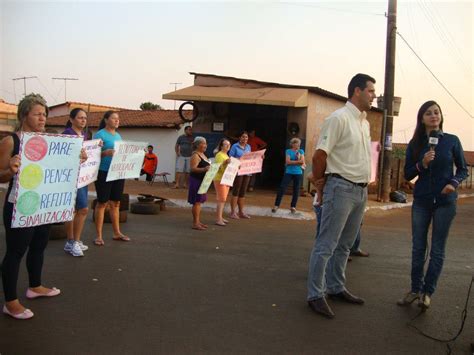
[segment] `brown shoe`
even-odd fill
[[[352,256],[365,257],[369,257],[370,254],[367,252],[361,251],[363,250],[359,250],[357,251],[352,252],[351,250],[350,255]]]
[[[322,297],[317,299],[309,301],[308,302],[309,307],[316,313],[320,314],[325,317],[331,319],[335,317],[334,313],[328,304],[325,298],[326,297]]]
[[[349,291],[345,290],[341,292],[336,294],[328,294],[328,297],[332,299],[338,300],[349,303],[353,304],[357,304],[361,305],[365,303],[364,299],[361,298],[351,294]]]

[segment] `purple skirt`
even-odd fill
[[[197,193],[199,189],[202,182],[203,181],[192,176],[189,176],[189,185],[188,198],[188,202],[193,205],[196,203],[204,203],[207,199],[207,194],[199,194]]]

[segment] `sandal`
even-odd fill
[[[120,236],[111,238],[114,240],[117,241],[121,241],[128,242],[132,240],[127,236],[122,235]]]
[[[104,246],[105,244],[103,240],[104,239],[97,239],[99,238],[95,239],[93,243],[97,246]]]
[[[205,228],[200,225],[196,226],[192,226],[192,229],[197,230],[199,230],[202,231],[207,229]]]

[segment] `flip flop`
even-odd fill
[[[226,223],[222,222],[223,223],[216,222],[215,225],[220,226],[226,226]]]
[[[117,241],[121,241],[128,242],[132,240],[127,236],[118,236],[120,237],[116,237],[112,238],[113,240]]]
[[[202,231],[207,229],[201,226],[193,226],[192,229],[197,230],[199,230]]]
[[[95,239],[93,243],[95,244],[93,245],[100,246],[104,246],[105,244],[103,240],[101,239]]]

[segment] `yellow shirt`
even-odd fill
[[[366,118],[366,112],[360,112],[352,103],[348,101],[345,106],[334,112],[324,121],[316,149],[321,149],[327,153],[327,160],[326,173],[336,173],[353,182],[358,183],[366,183],[370,182],[371,172],[371,147],[370,128],[369,123]]]
[[[224,163],[229,157],[227,154],[220,151],[216,154],[215,159],[215,163]],[[221,164],[221,165],[218,171],[213,180],[216,181],[220,182],[222,178],[224,172],[227,166],[226,164]]]

